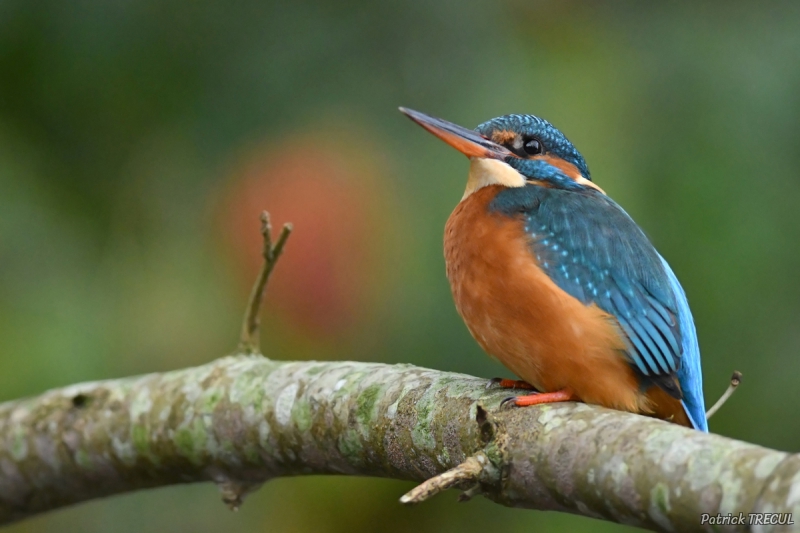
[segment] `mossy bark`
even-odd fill
[[[486,388],[486,380],[410,366],[341,362],[275,362],[257,355],[226,357],[204,366],[160,374],[77,385],[0,405],[0,523],[7,523],[62,506],[117,493],[170,484],[210,481],[217,483],[226,502],[237,507],[244,495],[272,477],[307,474],[336,474],[377,476],[421,481],[454,468],[479,451],[489,460],[476,480],[485,496],[505,505],[565,511],[663,531],[727,530],[719,527],[701,526],[700,515],[763,511],[791,513],[800,520],[800,457],[630,414],[574,403],[519,409],[498,408],[507,391]]]

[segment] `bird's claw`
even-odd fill
[[[517,396],[511,396],[506,398],[501,401],[499,407],[500,409],[505,408],[507,404],[512,403],[516,404],[515,403],[517,399]]]
[[[490,379],[489,379],[485,387],[487,389],[489,389],[496,385],[499,385],[502,381],[503,378],[495,377]]]

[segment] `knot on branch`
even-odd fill
[[[243,503],[246,496],[259,489],[266,480],[259,482],[239,480],[221,472],[211,469],[209,475],[220,491],[221,498],[231,511],[237,512]]]

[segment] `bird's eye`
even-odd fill
[[[544,146],[539,140],[534,138],[524,140],[523,149],[525,153],[532,156],[535,155],[539,155],[544,153]]]

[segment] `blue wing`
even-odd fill
[[[705,409],[699,348],[697,337],[692,315],[683,289],[674,273],[666,261],[661,257],[662,262],[667,273],[678,303],[678,314],[682,335],[682,363],[677,375],[683,392],[683,398],[682,402],[685,410],[695,428],[702,431],[708,432],[708,427],[705,415]]]
[[[615,317],[628,340],[629,346],[624,354],[646,388],[655,384],[674,397],[682,400],[693,425],[698,429],[705,429],[705,418],[699,416],[703,408],[700,367],[696,335],[684,293],[673,273],[643,233],[623,209],[606,196],[594,191],[579,192],[561,189],[529,186],[504,190],[493,201],[491,208],[525,217],[526,231],[531,239],[531,246],[540,266],[557,285],[570,295],[587,304],[594,304]]]

